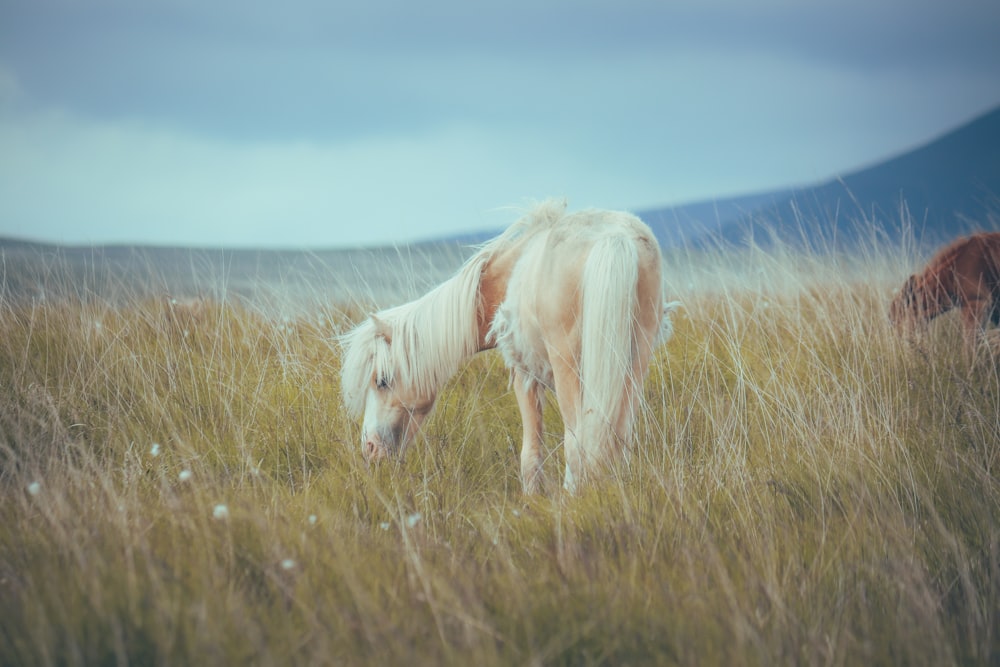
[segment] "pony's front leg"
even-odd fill
[[[562,417],[564,428],[563,448],[565,459],[564,490],[572,494],[576,492],[578,485],[582,482],[586,471],[586,453],[578,435],[578,425],[583,422],[580,415],[581,403],[581,388],[576,369],[572,364],[563,361],[567,356],[549,354],[552,359],[553,375],[556,397]]]
[[[574,431],[567,428],[564,434],[565,469],[563,489],[570,494],[576,494],[578,483],[578,479],[582,478],[584,470],[584,464],[579,442]]]
[[[542,410],[542,389],[538,383],[520,371],[515,370],[513,376],[514,389],[522,419],[523,439],[521,454],[521,470],[523,490],[528,494],[536,493],[540,490],[542,481],[542,435],[543,431]]]

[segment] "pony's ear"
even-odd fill
[[[391,344],[392,338],[392,331],[390,326],[382,319],[373,313],[369,315],[375,329],[375,333],[376,337],[383,338],[386,342]]]

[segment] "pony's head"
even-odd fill
[[[361,438],[363,456],[366,461],[376,461],[400,454],[410,444],[434,405],[437,391],[414,377],[412,360],[408,359],[404,340],[394,344],[393,329],[389,323],[375,315],[371,316],[341,338],[344,351],[341,373],[342,391],[346,408],[355,417],[363,415]]]

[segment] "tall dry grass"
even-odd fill
[[[557,490],[559,416],[552,405],[545,417],[551,450],[549,494],[524,498],[517,475],[519,416],[498,356],[481,354],[448,384],[423,436],[402,463],[367,470],[359,458],[358,427],[341,410],[334,335],[365,311],[299,295],[290,314],[280,286],[254,291],[261,299],[171,299],[95,268],[87,287],[53,262],[44,268],[43,293],[16,288],[19,274],[8,266],[0,315],[0,663],[15,665],[174,664],[996,664],[1000,657],[1000,383],[995,359],[982,350],[974,361],[961,353],[953,317],[936,324],[921,349],[905,346],[887,326],[886,301],[916,258],[876,249],[857,255],[816,255],[780,250],[669,255],[668,291],[685,302],[673,340],[659,351],[649,376],[632,467],[567,498]]]

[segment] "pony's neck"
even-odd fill
[[[454,276],[415,301],[384,312],[392,327],[392,346],[397,368],[405,368],[409,378],[423,389],[436,392],[463,363],[478,352],[496,347],[489,333],[497,310],[506,296],[507,285],[525,239],[523,232],[526,222],[513,225],[502,235],[486,244],[460,268]]]
[[[435,394],[446,381],[457,371],[460,365],[480,349],[480,304],[479,287],[485,259],[477,256],[470,260],[452,277],[418,299],[379,314],[391,327],[390,352],[395,359],[394,365],[404,376],[402,380],[425,394]]]
[[[479,287],[479,303],[477,309],[477,337],[478,351],[495,348],[495,342],[490,334],[493,321],[499,306],[506,296],[507,286],[513,266],[512,256],[501,256],[490,258],[483,266]]]

